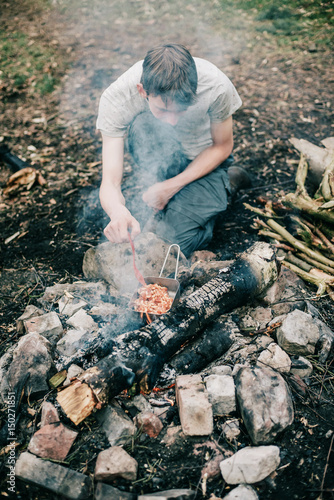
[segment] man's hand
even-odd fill
[[[169,201],[179,189],[174,189],[170,187],[168,181],[157,183],[148,188],[144,193],[142,197],[143,201],[150,207],[158,211],[163,210]]]
[[[109,223],[104,230],[105,236],[113,243],[120,243],[128,241],[128,231],[130,231],[133,239],[140,233],[140,226],[138,222],[131,214],[128,209],[124,206],[121,205],[113,212],[112,217]]]

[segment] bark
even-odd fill
[[[92,407],[100,407],[125,388],[131,386],[135,374],[137,387],[146,392],[152,389],[163,366],[184,344],[198,335],[211,322],[219,316],[245,303],[268,288],[277,279],[278,269],[274,248],[264,242],[258,242],[240,256],[233,264],[185,299],[174,309],[147,326],[118,336],[115,340],[112,354],[103,359],[94,367],[83,373],[75,383],[79,382],[89,388],[91,392],[88,398],[86,388],[82,391],[85,395],[84,401],[77,397],[74,409],[72,394],[80,392],[78,386],[71,385],[59,393],[58,400],[66,414],[74,423],[78,423],[92,412]]]
[[[235,340],[236,333],[240,333],[236,324],[228,317],[224,316],[219,318],[214,324],[205,329],[204,333],[177,353],[168,363],[169,367],[174,369],[177,374],[197,373],[205,368],[213,361],[221,356],[231,347]]]

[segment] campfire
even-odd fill
[[[141,437],[161,442],[161,446],[172,447],[181,439],[198,439],[196,453],[200,453],[203,438],[213,435],[216,424],[230,448],[212,441],[211,460],[202,470],[200,484],[202,495],[206,494],[208,482],[220,477],[229,485],[238,485],[235,492],[254,491],[251,485],[262,481],[280,467],[281,459],[277,439],[295,422],[291,386],[300,394],[306,389],[302,379],[311,375],[312,366],[304,356],[318,351],[324,363],[331,347],[333,335],[327,326],[314,316],[314,311],[295,309],[293,303],[283,301],[292,272],[280,267],[275,248],[267,243],[257,243],[232,262],[195,262],[192,267],[180,267],[181,294],[179,303],[147,325],[126,299],[104,280],[58,285],[46,290],[40,301],[43,309],[30,305],[17,322],[18,329],[26,333],[2,364],[5,368],[1,386],[2,394],[16,394],[16,412],[20,411],[21,395],[25,394],[29,402],[40,399],[34,415],[42,414],[39,427],[32,435],[27,450],[18,457],[16,468],[17,477],[70,498],[88,498],[95,480],[97,499],[116,495],[134,495],[142,473],[128,445]],[[92,417],[106,441],[96,456],[94,475],[68,469],[63,463],[92,424]],[[251,444],[236,452],[231,451],[240,437],[240,417]],[[185,489],[159,492],[166,498],[192,497],[195,491]],[[157,464],[145,472],[153,476],[165,470]],[[109,243],[95,250],[95,257],[101,259],[101,251],[110,252]],[[169,415],[178,415],[180,426],[169,423]],[[202,266],[200,277],[204,284],[197,285],[193,278]],[[160,255],[165,255],[164,242],[155,241],[160,247]],[[89,262],[95,273],[101,272],[89,256]],[[242,319],[238,325],[234,322],[236,310]],[[147,245],[152,248],[152,235],[147,236]],[[130,270],[133,263],[128,255],[127,265]]]

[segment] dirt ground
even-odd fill
[[[1,87],[4,98],[0,103],[1,139],[17,155],[39,170],[47,182],[11,197],[3,196],[0,201],[1,255],[1,278],[0,315],[1,320],[0,355],[17,340],[15,321],[29,303],[34,304],[46,287],[58,282],[68,282],[82,277],[82,260],[86,250],[104,240],[102,232],[106,220],[98,201],[98,190],[101,174],[101,140],[95,129],[98,100],[104,88],[156,44],[170,41],[182,43],[189,47],[193,55],[209,59],[231,78],[244,103],[234,118],[236,164],[248,168],[253,178],[253,188],[243,192],[217,221],[214,238],[209,248],[221,259],[233,258],[259,238],[251,226],[253,215],[243,207],[243,202],[255,203],[259,194],[271,196],[294,189],[294,175],[299,156],[289,142],[289,137],[305,138],[316,144],[333,133],[333,104],[330,100],[333,83],[333,54],[324,47],[310,47],[307,42],[283,43],[276,37],[258,30],[253,11],[222,9],[217,0],[169,1],[158,0],[113,2],[105,0],[68,3],[56,0],[49,6],[32,7],[29,3],[4,3],[0,14],[4,29],[10,32],[23,31],[30,42],[55,48],[58,63],[45,69],[60,78],[60,85],[50,94],[42,95],[9,85]],[[333,468],[328,466],[323,484],[330,443],[326,435],[333,427],[333,393],[317,384],[303,396],[294,391],[296,416],[295,425],[277,442],[282,451],[282,461],[276,477],[256,485],[260,500],[333,498],[334,485]],[[174,452],[157,443],[142,443],[131,451],[140,464],[139,481],[133,488],[137,493],[180,487],[193,487],[201,499],[200,476],[208,446],[204,444],[199,455],[194,455],[194,440],[185,440]],[[83,442],[72,467],[92,473],[95,454],[106,445],[93,417],[90,446]],[[317,299],[311,288],[308,297],[320,310],[324,320],[334,329],[334,316],[329,298]],[[49,494],[19,483],[17,498],[50,498]],[[206,495],[224,496],[228,490],[221,477],[208,482]],[[125,168],[125,196],[132,199],[136,188],[131,182],[131,162],[127,160]],[[5,164],[1,164],[0,185],[3,189],[12,172]],[[215,440],[221,439],[220,422],[215,423]],[[169,421],[178,421],[177,413],[170,409]],[[241,445],[249,445],[249,438],[243,433]],[[22,437],[18,450],[26,448],[26,438]],[[25,413],[21,422],[29,422],[29,414]],[[153,463],[156,473],[147,473]],[[330,359],[325,369],[330,370]]]

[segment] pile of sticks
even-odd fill
[[[258,230],[258,234],[267,238],[277,247],[281,249],[282,257],[282,264],[289,268],[306,281],[317,286],[317,295],[320,296],[326,293],[334,300],[334,154],[332,160],[327,166],[323,174],[321,183],[313,198],[308,194],[305,184],[307,178],[308,166],[305,156],[301,154],[295,180],[297,187],[295,193],[289,193],[276,200],[262,200],[265,204],[264,210],[245,203],[245,207],[259,215],[254,220],[254,228]],[[287,227],[294,227],[290,232]]]

